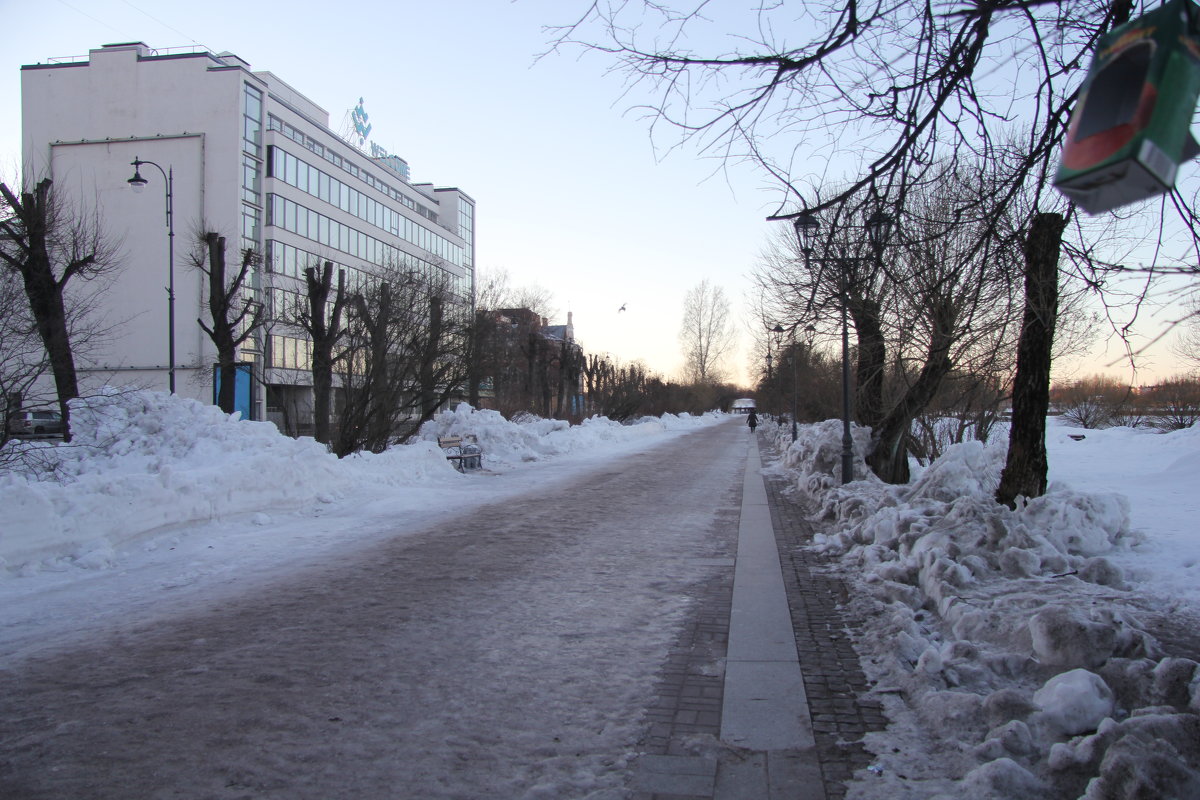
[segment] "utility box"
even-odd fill
[[[1200,152],[1189,130],[1200,89],[1200,47],[1196,41],[1199,8],[1190,0],[1168,0],[1161,7],[1116,29],[1100,39],[1070,123],[1061,163],[1053,183],[1060,192],[1090,214],[1098,214],[1172,190],[1178,166]]]

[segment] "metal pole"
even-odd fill
[[[795,329],[793,328],[791,337],[792,341],[792,352],[791,356],[792,366],[792,410],[791,433],[791,439],[793,443],[797,440],[798,389],[797,384],[797,349],[795,335]]]
[[[175,304],[174,281],[174,238],[173,215],[173,166],[165,170],[155,162],[136,158],[131,163],[135,168],[135,175],[128,182],[134,190],[140,191],[148,182],[140,176],[140,165],[153,165],[164,178],[166,220],[168,231],[168,250],[169,254],[168,269],[168,337],[169,359],[169,390],[173,395],[176,391],[175,350]]]
[[[842,450],[842,484],[853,481],[853,462],[850,420],[850,386],[849,345],[845,270],[846,263],[844,257],[839,263],[839,292],[841,296],[842,350],[842,407],[843,427]]]
[[[173,167],[169,167],[166,177],[166,190],[167,218],[169,245],[169,283],[168,287],[169,333],[168,337],[169,345],[169,389],[172,394],[176,394],[175,349],[175,308],[173,243],[174,239],[173,216]]]

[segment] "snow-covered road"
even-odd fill
[[[255,580],[248,591],[223,590],[214,604],[182,603],[177,610],[150,607],[94,632],[93,641],[32,651],[0,667],[0,716],[8,743],[0,767],[0,794],[7,798],[401,798],[619,798],[657,671],[689,607],[689,588],[706,575],[736,519],[747,431],[735,421],[698,430],[561,481],[547,476],[547,486],[414,532],[402,523],[387,537]]]

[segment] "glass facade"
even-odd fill
[[[444,276],[451,282],[453,290],[461,296],[468,297],[469,287],[463,279],[430,262],[415,257],[391,245],[288,199],[272,193],[267,195],[267,224],[284,229],[332,249],[340,251],[358,259],[380,267],[404,264],[427,276]]]
[[[268,337],[270,358],[269,365],[274,368],[303,370],[311,372],[312,362],[312,342],[306,339],[290,336],[274,334]]]
[[[276,240],[268,239],[266,243],[265,267],[267,271],[280,275],[284,275],[301,280],[305,280],[305,269],[311,266],[316,267],[327,261],[333,262],[336,277],[336,270],[345,270],[347,277],[347,288],[353,290],[365,285],[369,274],[361,270]]]
[[[240,251],[250,250],[262,253],[261,235],[262,207],[261,183],[262,169],[262,146],[263,92],[255,86],[245,82],[243,89],[242,140],[242,169]],[[239,358],[244,361],[255,361],[261,355],[262,345],[261,334],[255,333],[239,347]],[[261,269],[257,268],[247,278],[247,293],[253,298],[262,299]]]
[[[471,252],[474,239],[474,207],[464,199],[460,199],[459,206],[459,222],[460,236],[468,242],[468,246],[464,251],[463,266],[469,270],[473,270],[473,264],[471,258]]]
[[[261,250],[260,229],[262,202],[261,193],[263,96],[259,88],[245,83],[243,108],[242,169],[242,249]]]
[[[376,268],[402,267],[439,281],[446,280],[451,291],[468,303],[473,299],[473,268],[470,244],[474,235],[474,206],[460,199],[456,215],[446,217],[444,232],[437,212],[415,199],[419,192],[400,183],[389,183],[273,115],[265,115],[266,129],[283,135],[264,150],[261,145],[263,119],[262,94],[252,100],[248,86],[244,129],[243,204],[259,211],[258,218],[245,215],[244,229],[263,237],[264,271],[272,274],[268,303],[272,318],[279,324],[265,342],[268,365],[278,369],[311,371],[313,345],[295,323],[308,306],[305,269],[331,261],[335,270],[345,270],[348,291],[362,290],[370,283]],[[263,176],[285,183],[312,199],[298,201],[262,189]],[[280,228],[311,242],[293,245],[273,237]],[[420,256],[401,248],[401,240],[422,251]],[[457,232],[469,246],[447,237]],[[345,224],[348,214],[364,224]],[[252,140],[260,145],[254,155],[249,148]],[[268,226],[265,232],[257,230],[258,220]],[[390,179],[406,181],[406,177],[392,174]]]
[[[269,176],[288,184],[311,196],[351,214],[377,228],[410,243],[455,266],[464,266],[463,247],[364,193],[278,146],[270,148]]]
[[[289,124],[284,122],[273,115],[269,115],[268,125],[270,130],[279,132],[311,151],[335,167],[369,185],[373,188],[434,222],[438,222],[437,212],[414,200],[399,190],[365,170],[361,170],[351,161],[344,159],[333,150],[328,148]]]

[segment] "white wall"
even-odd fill
[[[159,388],[167,388],[168,338],[168,243],[164,176],[152,166],[143,166],[140,173],[149,183],[139,195],[129,187],[134,157],[155,162],[173,174],[176,372],[178,393],[211,402],[211,366],[216,354],[196,319],[205,318],[203,274],[190,264],[201,228],[215,230],[227,236],[230,260],[235,262],[239,245],[242,83],[249,74],[240,69],[222,68],[208,56],[136,60],[145,48],[133,46],[92,50],[89,64],[22,70],[24,159],[27,177],[52,177],[56,189],[88,208],[98,209],[112,237],[120,244],[120,270],[107,280],[101,303],[95,305],[95,316],[111,329],[105,346],[80,358],[79,368],[87,384],[102,380]]]

